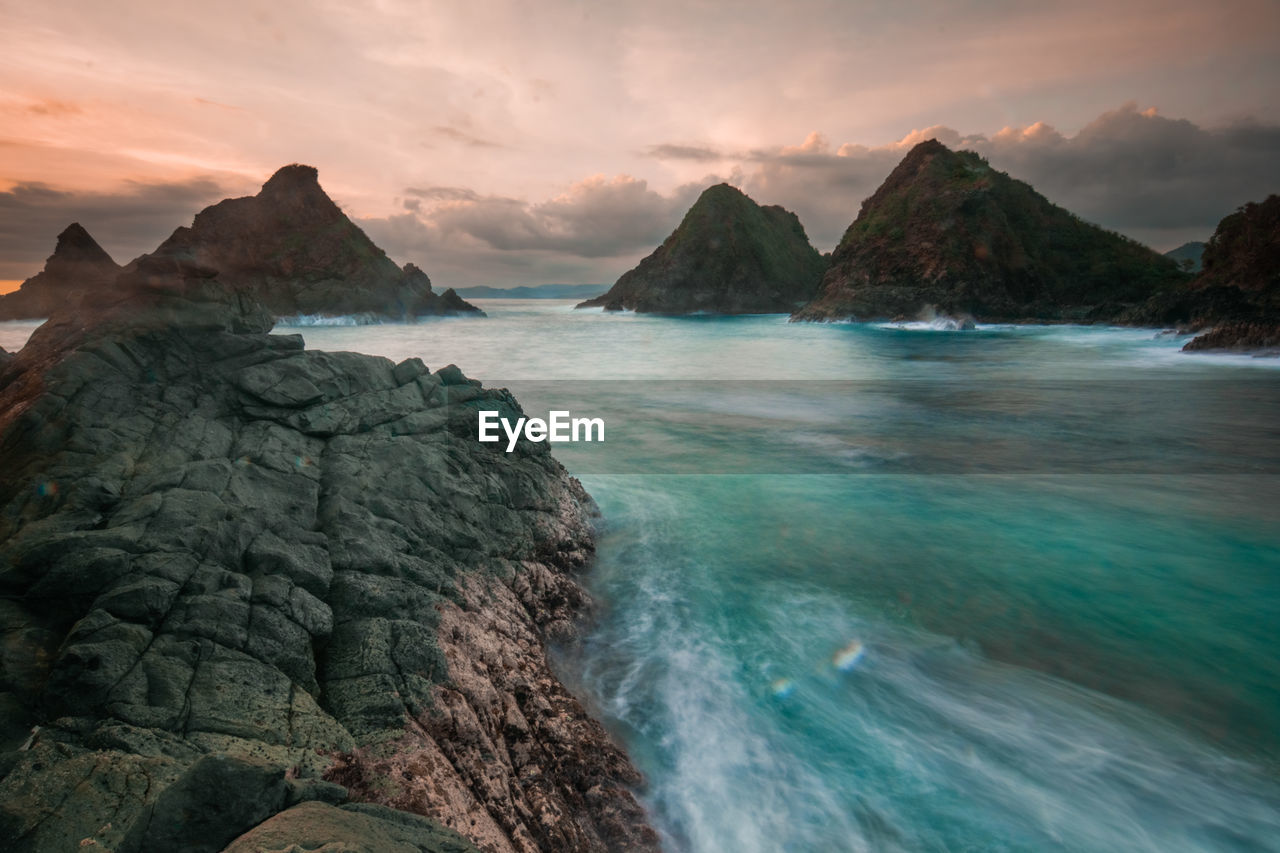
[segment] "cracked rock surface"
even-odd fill
[[[514,418],[519,404],[505,391],[484,389],[454,368],[432,373],[419,361],[306,351],[300,337],[270,335],[271,315],[249,296],[221,286],[212,271],[164,258],[141,264],[87,310],[49,321],[0,370],[0,847],[21,851],[107,850],[584,851],[657,849],[657,842],[630,790],[641,780],[625,756],[548,668],[544,642],[570,638],[587,599],[573,576],[592,555],[591,499],[541,445],[521,445],[513,454],[474,441],[475,410],[482,405]]]

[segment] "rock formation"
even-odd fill
[[[23,282],[19,290],[0,296],[0,320],[41,319],[49,317],[54,311],[80,299],[85,291],[108,286],[121,269],[79,223],[72,223],[58,236],[55,251],[47,260],[42,271]]]
[[[817,298],[793,316],[793,320],[913,319],[927,310],[999,321],[1145,322],[1148,300],[1163,291],[1176,289],[1187,280],[1174,262],[1133,241],[1087,223],[1046,200],[1030,186],[993,169],[977,153],[952,151],[934,139],[916,145],[863,206],[834,252]]]
[[[301,337],[267,334],[273,318],[240,279],[229,289],[212,270],[168,254],[141,260],[110,289],[87,296],[84,311],[56,313],[0,371],[0,760],[0,834],[11,851],[109,850],[124,853],[338,849],[353,851],[591,851],[657,848],[629,787],[640,781],[631,764],[549,670],[543,642],[568,637],[587,600],[572,575],[592,556],[591,500],[540,444],[522,444],[511,455],[474,440],[477,406],[494,407],[513,419],[519,404],[505,391],[484,389],[451,366],[432,373],[419,361],[304,350]],[[202,233],[224,221],[220,211],[198,223]]]
[[[683,315],[698,312],[726,314],[755,313],[789,313],[813,296],[824,269],[824,259],[810,244],[798,217],[778,206],[759,206],[742,192],[724,183],[705,189],[676,230],[654,252],[621,277],[607,293],[576,306]]]
[[[1194,351],[1220,350],[1243,351],[1271,350],[1280,348],[1280,196],[1271,195],[1264,202],[1247,204],[1221,221],[1203,254],[1203,271],[1178,299],[1165,310],[1172,319],[1192,328],[1213,328],[1188,343],[1183,349]]]
[[[436,295],[426,274],[411,263],[401,269],[352,222],[320,187],[316,168],[296,164],[281,168],[264,184],[258,195],[224,200],[198,213],[190,227],[180,227],[152,254],[171,257],[218,271],[220,282],[253,295],[278,317],[301,315],[368,315],[375,318],[401,319],[440,314],[483,314],[449,290]]]

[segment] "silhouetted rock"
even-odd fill
[[[911,319],[926,311],[1000,321],[1144,322],[1149,299],[1162,291],[1175,289],[1187,281],[1174,262],[1129,239],[1093,226],[1046,200],[1030,186],[993,169],[977,153],[952,151],[934,139],[916,145],[864,205],[834,252],[817,298],[794,315],[794,320]]]
[[[519,405],[506,391],[484,389],[454,368],[432,373],[420,362],[305,350],[300,336],[267,335],[274,317],[245,290],[225,287],[212,269],[173,254],[144,258],[76,312],[56,313],[0,371],[0,623],[5,639],[0,681],[0,835],[9,851],[113,850],[119,852],[316,849],[329,841],[352,850],[467,850],[448,825],[488,851],[656,850],[656,839],[628,788],[641,780],[632,765],[549,670],[543,642],[569,636],[587,598],[573,577],[593,553],[590,498],[540,444],[522,444],[509,454],[475,441],[476,408],[485,405],[514,419]]]
[[[702,312],[725,314],[790,312],[813,296],[825,266],[821,255],[813,249],[797,217],[779,206],[760,206],[734,187],[720,183],[705,190],[673,233],[654,252],[621,277],[607,293],[576,306],[673,314]]]
[[[1168,309],[1174,319],[1192,328],[1213,327],[1211,331],[1192,340],[1183,348],[1194,351],[1219,350],[1246,351],[1269,350],[1280,346],[1280,196],[1272,195],[1260,203],[1248,203],[1221,221],[1203,253],[1203,270],[1176,304]]]
[[[48,317],[56,310],[79,300],[85,291],[109,285],[121,269],[79,223],[73,223],[58,235],[55,251],[47,260],[41,272],[23,282],[19,290],[0,296],[0,320],[36,319]]]
[[[216,271],[224,284],[253,295],[278,317],[301,315],[367,315],[378,318],[401,319],[430,315],[483,313],[461,299],[434,294],[428,275],[411,263],[400,269],[341,210],[320,187],[316,168],[295,164],[281,168],[263,186],[258,195],[225,200],[198,213],[190,227],[180,227],[152,254],[182,258]]]

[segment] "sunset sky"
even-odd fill
[[[1069,210],[1163,250],[1210,235],[1219,217],[1280,187],[1280,2],[1133,2],[1094,0],[1060,3],[985,0],[876,2],[457,2],[276,0],[272,2],[0,2],[0,281],[34,275],[65,224],[78,219],[120,263],[150,249],[207,203],[254,192],[278,166],[297,161],[318,166],[322,185],[395,260],[419,263],[438,285],[611,282],[663,239],[704,186],[727,179],[761,202],[796,210],[818,249],[830,250],[870,194],[912,143],[929,137],[976,150]]]

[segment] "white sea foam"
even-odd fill
[[[371,313],[357,313],[359,314],[343,315],[303,314],[280,317],[277,321],[277,326],[288,327],[316,327],[378,325],[384,321],[376,315]]]
[[[972,331],[986,327],[971,324],[966,327],[965,321],[950,317],[941,316],[926,320],[883,322],[870,324],[877,328],[910,331],[946,332]]]
[[[595,494],[612,496],[611,525],[600,550],[609,557],[597,571],[616,607],[587,641],[583,668],[587,690],[623,730],[635,732],[633,755],[650,778],[645,797],[669,849],[698,853],[838,850],[986,849],[995,838],[1007,849],[1178,851],[1280,848],[1280,791],[1264,774],[1129,704],[1033,671],[990,661],[968,646],[856,610],[855,600],[783,575],[752,589],[746,610],[735,609],[735,571],[701,562],[680,544],[692,528],[714,536],[705,494],[660,488],[639,477],[586,483]]]

